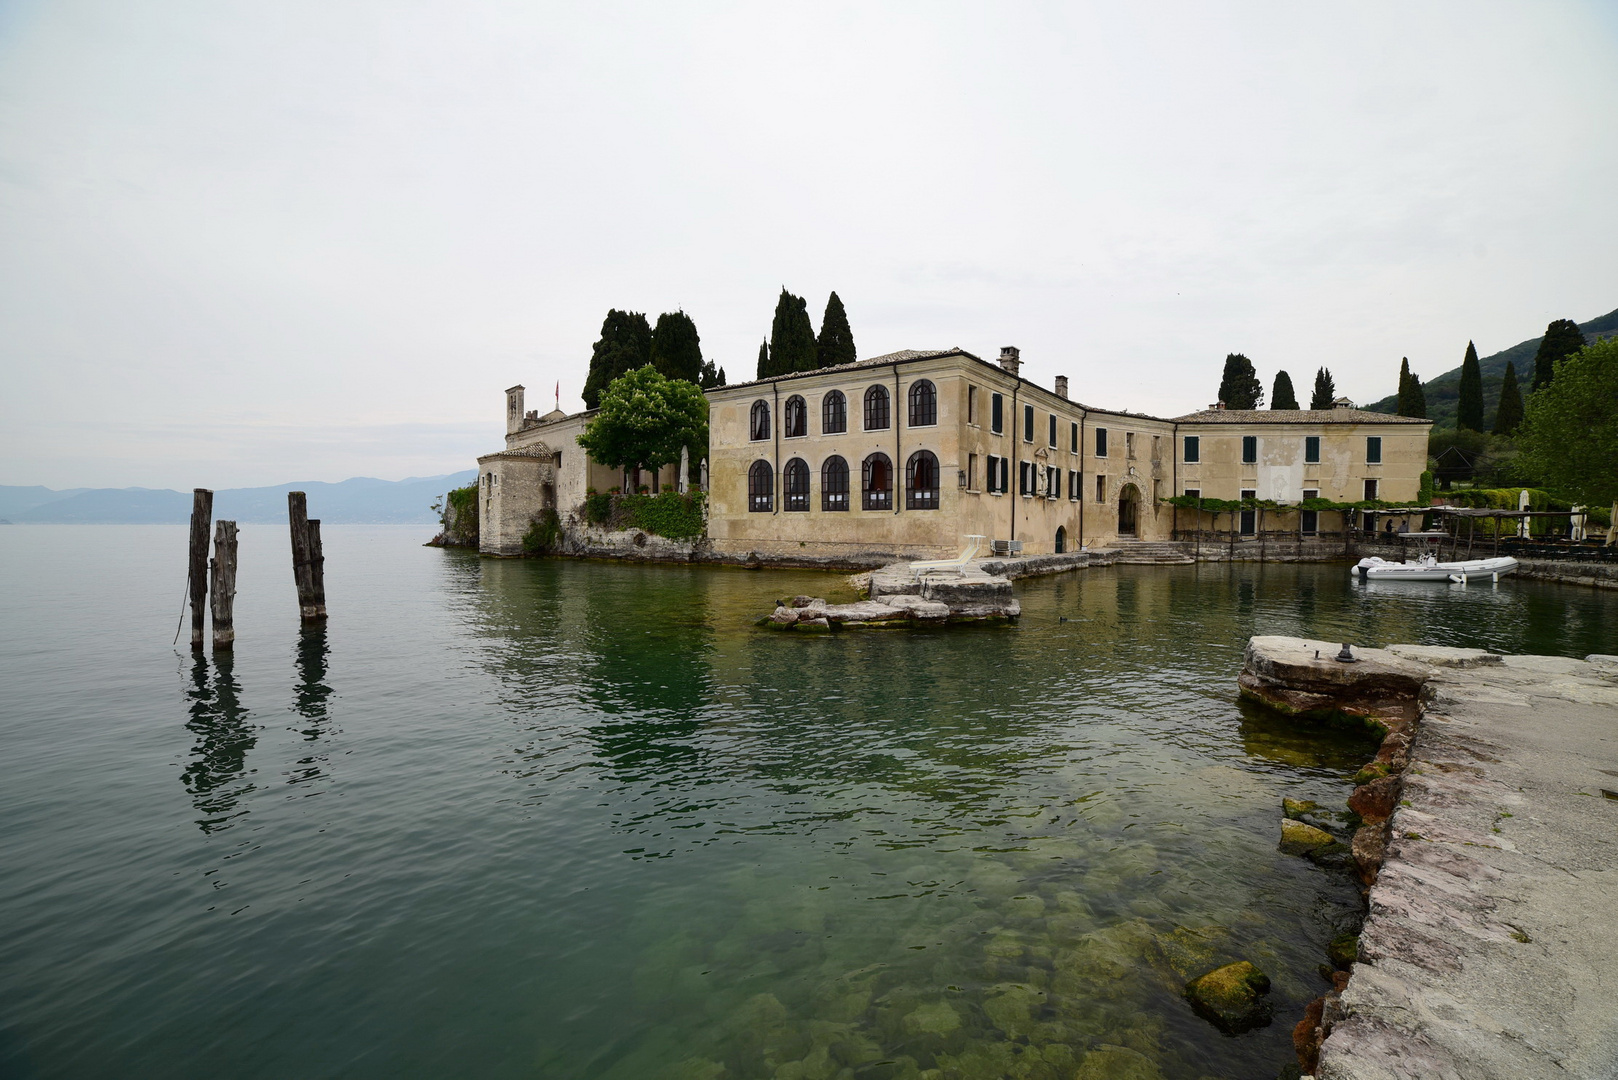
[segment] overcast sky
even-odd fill
[[[1245,351],[1266,383],[1285,367],[1303,395],[1321,364],[1360,402],[1392,392],[1401,355],[1424,377],[1458,365],[1470,337],[1484,355],[1540,333],[1551,318],[1589,319],[1618,305],[1618,3],[1293,4],[610,4],[0,0],[0,484],[189,487],[450,473],[503,444],[503,388],[526,383],[531,407],[573,409],[607,308],[691,313],[708,355],[736,381],[750,377],[781,285],[807,298],[817,326],[830,289],[844,298],[861,357],[904,348],[962,347],[988,358],[1016,344],[1034,381],[1069,374],[1076,399],[1172,416],[1211,402],[1226,352]]]

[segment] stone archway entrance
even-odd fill
[[[1134,537],[1138,535],[1138,526],[1140,497],[1139,490],[1132,484],[1125,484],[1120,492],[1118,506],[1118,535]]]
[[[1055,533],[1054,548],[1055,553],[1060,554],[1065,553],[1066,549],[1066,535],[1065,526],[1059,526]]]

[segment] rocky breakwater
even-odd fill
[[[812,632],[849,628],[901,628],[963,623],[1009,622],[1020,615],[1020,604],[1012,594],[1011,580],[970,565],[958,570],[915,570],[905,562],[861,575],[868,598],[852,604],[832,604],[821,598],[805,596],[777,602],[776,610],[762,621],[773,628]]]
[[[1361,824],[1353,839],[1353,861],[1367,889],[1366,919],[1357,942],[1333,942],[1339,971],[1333,991],[1314,1003],[1294,1031],[1301,1069],[1322,1080],[1366,1080],[1396,1077],[1471,1078],[1611,1077],[1618,1062],[1618,749],[1618,658],[1505,656],[1474,650],[1401,645],[1353,651],[1360,663],[1337,664],[1335,644],[1274,637],[1252,639],[1241,681],[1243,694],[1294,714],[1356,719],[1388,731],[1381,754],[1362,774],[1349,806]]]

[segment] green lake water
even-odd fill
[[[1353,584],[1344,565],[1119,567],[1018,583],[1025,614],[1016,627],[795,636],[752,626],[780,595],[848,596],[835,574],[496,560],[420,547],[419,528],[328,528],[329,627],[299,631],[284,528],[244,526],[235,659],[196,658],[171,646],[184,583],[183,527],[0,527],[0,1075],[7,1077],[419,1077],[944,1078],[1270,1077],[1290,1058],[1289,1027],[1325,985],[1318,970],[1331,936],[1356,924],[1359,894],[1347,876],[1276,852],[1282,795],[1341,805],[1374,743],[1350,733],[1305,729],[1237,704],[1235,682],[1249,634],[1302,634],[1369,645],[1405,641],[1572,655],[1618,651],[1618,596],[1515,580],[1483,586]],[[1195,1016],[1179,994],[1184,979],[1232,958],[1252,959],[1273,978],[1274,1025],[1230,1038]]]

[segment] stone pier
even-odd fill
[[[1339,644],[1261,636],[1251,640],[1241,681],[1243,694],[1295,714],[1360,718],[1390,731],[1389,741],[1350,804],[1366,821],[1352,846],[1367,891],[1367,912],[1352,970],[1297,1026],[1300,1063],[1319,1080],[1521,1080],[1618,1077],[1618,657],[1557,658],[1402,645],[1353,651],[1361,663],[1337,663]]]

